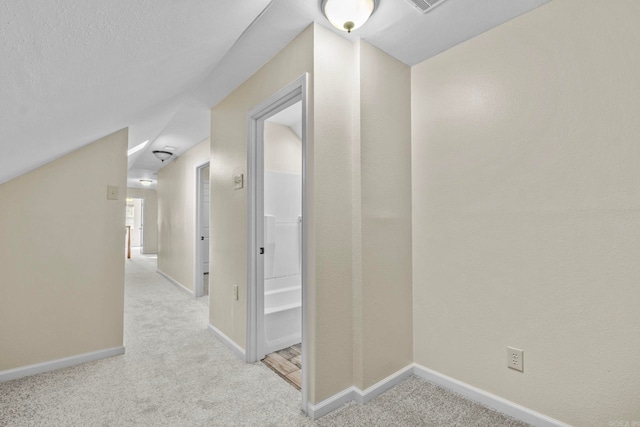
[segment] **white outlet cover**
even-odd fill
[[[523,372],[523,350],[518,349],[510,347],[507,347],[507,362],[508,368]]]

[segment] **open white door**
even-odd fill
[[[210,172],[209,163],[197,167],[196,171],[197,185],[197,193],[196,226],[197,230],[196,235],[196,252],[195,281],[194,285],[195,293],[195,297],[198,297],[209,294],[209,251],[210,237],[209,224],[210,218],[209,214],[210,210],[210,183],[209,176]]]

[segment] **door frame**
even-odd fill
[[[196,195],[196,201],[195,240],[195,250],[194,281],[194,297],[197,298],[203,296],[204,292],[204,288],[202,279],[203,273],[203,256],[202,245],[200,244],[201,238],[201,233],[200,233],[202,222],[201,206],[202,200],[202,187],[201,174],[202,170],[210,165],[209,161],[195,167]]]
[[[248,114],[247,181],[248,200],[247,221],[247,326],[246,359],[247,363],[258,362],[264,340],[264,262],[258,262],[260,256],[259,251],[264,245],[264,221],[262,217],[264,208],[264,123],[268,118],[298,102],[302,102],[302,224],[301,270],[302,320],[301,330],[302,340],[302,409],[307,414],[308,398],[308,350],[307,327],[308,305],[307,278],[308,256],[308,214],[307,177],[308,169],[307,160],[308,88],[308,72],[300,77],[252,109]]]

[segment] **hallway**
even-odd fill
[[[132,251],[132,258],[126,262],[125,311],[125,354],[90,363],[0,384],[0,426],[191,426],[204,425],[219,426],[242,425],[249,420],[251,425],[313,425],[300,411],[300,393],[262,364],[247,365],[217,340],[207,328],[208,307],[204,299],[194,300],[156,273],[156,259]]]
[[[314,422],[300,412],[301,393],[284,381],[262,363],[246,364],[207,330],[208,307],[205,298],[193,299],[156,273],[156,259],[136,252],[126,261],[125,334],[126,354],[0,384],[0,426],[233,426],[459,426],[525,426],[523,424],[442,389],[416,377],[410,378],[362,407],[352,403]]]

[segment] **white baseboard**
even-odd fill
[[[332,396],[325,400],[314,405],[315,404],[308,403],[307,408],[307,415],[314,420],[320,418],[352,401],[357,400],[357,394],[360,390],[353,386],[352,386]]]
[[[0,371],[0,382],[8,381],[38,374],[85,363],[114,356],[120,355],[125,353],[125,347],[121,346],[73,356],[55,360],[26,366],[3,371]]]
[[[245,360],[246,356],[245,350],[237,344],[230,338],[214,326],[210,324],[208,326],[211,332],[221,341],[226,345],[243,360]]]
[[[390,389],[409,377],[413,374],[413,365],[409,365],[363,391],[354,386],[350,387],[335,395],[314,405],[308,402],[307,413],[312,419],[317,419],[337,409],[351,401],[355,401],[359,404],[364,404]]]
[[[388,390],[394,387],[412,375],[414,370],[413,365],[408,365],[408,366],[400,370],[375,384],[363,391],[357,388],[356,389],[357,396],[356,397],[356,401],[360,404],[366,403]]]
[[[355,401],[359,404],[364,404],[397,385],[412,375],[415,375],[492,409],[537,427],[570,427],[569,425],[540,413],[475,387],[429,369],[417,364],[411,364],[377,383],[363,391],[354,386],[348,388],[323,401],[316,404],[308,403],[307,414],[313,419],[317,419],[337,409],[351,401]]]
[[[414,363],[414,374],[424,379],[479,403],[507,415],[537,427],[570,427],[569,425],[540,413],[510,401],[463,382],[429,369]]]
[[[192,297],[194,297],[194,292],[191,290],[187,288],[179,282],[160,270],[156,270],[158,274],[159,274],[176,286],[179,289],[185,292]]]

